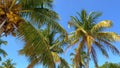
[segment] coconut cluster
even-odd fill
[[[2,5],[2,4],[0,4],[0,26],[5,21],[4,25],[0,28],[0,30],[2,30],[2,33],[4,33],[5,35],[7,35],[11,33],[13,36],[16,36],[15,32],[16,28],[19,26],[19,23],[21,23],[22,22],[22,18],[20,17],[20,10],[21,8],[20,5],[17,4],[15,5],[11,9],[9,9],[11,7],[8,5],[8,6],[5,6],[4,4]],[[6,20],[6,21],[5,20]]]

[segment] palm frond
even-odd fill
[[[75,29],[82,25],[82,24],[78,18],[73,16],[71,16],[72,21],[68,22],[69,27],[70,26],[74,26],[75,28]],[[77,19],[76,20],[76,18],[77,18]]]
[[[20,5],[21,3],[24,8],[28,8],[41,7],[41,8],[43,7],[46,8],[44,7],[51,8],[52,8],[52,4],[53,0],[34,0],[36,1],[32,0],[20,0],[19,3],[20,1]]]
[[[0,54],[2,54],[5,58],[7,55],[7,53],[2,49],[0,49]]]
[[[91,11],[87,17],[87,19],[89,23],[94,22],[95,22],[97,18],[98,18],[103,14],[100,12],[95,12],[93,11],[92,13]]]
[[[33,59],[27,67],[28,68],[33,68],[39,61],[39,59],[34,59],[34,61]]]
[[[81,36],[87,35],[87,33],[83,28],[79,27],[80,28],[76,29],[76,36],[80,37]]]
[[[51,52],[53,57],[54,57],[54,62],[61,62],[61,61],[57,53],[53,52]]]
[[[66,59],[64,59],[60,57],[61,62],[58,66],[58,68],[70,68],[68,64],[65,60]]]
[[[103,38],[109,39],[107,40],[113,42],[116,41],[120,41],[120,36],[114,32],[98,32],[98,37]]]
[[[82,10],[81,13],[77,13],[80,17],[82,22],[84,22],[82,23],[86,25],[87,23],[87,18],[86,20],[87,16],[87,12],[84,10]]]
[[[91,49],[94,39],[93,37],[88,35],[86,38],[86,42],[88,49],[89,54],[91,51]]]
[[[2,44],[7,45],[7,41],[5,41],[1,39],[0,40],[0,46]]]
[[[46,43],[44,36],[40,33],[41,32],[37,30],[29,23],[25,23],[21,24],[18,30],[19,34],[18,36],[21,38],[23,38],[23,39],[26,43],[28,47],[25,46],[24,49],[25,47],[24,52],[24,53],[28,52],[28,55],[31,57],[36,57],[37,55],[37,58],[40,58],[40,62],[44,64],[45,66],[49,66],[54,68],[54,61],[52,57],[53,57],[49,49],[49,47]],[[31,50],[32,48],[32,52]],[[28,45],[29,44],[31,45]]]
[[[30,12],[21,13],[23,14],[23,17],[28,18],[29,16],[30,19],[29,20],[33,22],[33,23],[38,25],[41,26],[43,24],[48,23],[57,19],[58,19],[58,14],[52,10],[45,8],[36,8],[32,9],[29,9],[25,11],[28,11],[29,10]],[[24,10],[23,9],[23,11],[24,11]]]
[[[103,28],[110,28],[112,26],[112,22],[109,20],[105,20],[103,21],[102,21],[92,27],[94,28],[91,29],[91,33],[93,33],[102,29]]]
[[[67,33],[65,29],[57,22],[53,20],[54,21],[49,22],[50,25],[52,29],[57,30],[57,32],[59,32],[63,34],[67,37]]]
[[[96,46],[97,46],[100,51],[100,53],[101,51],[103,55],[108,58],[109,57],[107,52],[104,46],[99,43],[99,42],[96,41],[94,42]]]
[[[91,51],[91,55],[95,64],[96,68],[98,68],[98,66],[97,61],[98,63],[97,59],[97,55],[95,50],[92,46]]]
[[[120,51],[113,45],[109,42],[105,40],[101,40],[106,46],[108,48],[112,51],[113,54],[120,55]]]

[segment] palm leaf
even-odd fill
[[[87,19],[89,23],[94,22],[96,22],[94,21],[102,15],[102,13],[100,12],[96,12],[92,11],[94,12],[90,12],[87,17]]]
[[[106,47],[109,48],[112,52],[114,54],[120,55],[120,51],[113,45],[109,42],[104,40],[100,40],[105,44],[106,44]]]
[[[43,7],[41,6],[45,7],[49,7],[52,8],[52,4],[53,0],[34,0],[36,1],[32,0],[20,0],[20,2],[23,6],[25,8],[33,8],[37,6],[38,7]],[[45,5],[42,5],[43,4]]]
[[[92,46],[91,50],[91,54],[96,67],[97,68],[98,68],[97,59],[97,55],[95,50]]]
[[[91,50],[91,49],[94,39],[93,37],[88,35],[86,38],[87,48],[88,46],[88,51],[90,54]]]
[[[7,53],[2,49],[0,49],[0,54],[2,54],[5,58],[7,55]]]
[[[106,20],[102,21],[92,27],[94,28],[91,29],[91,33],[93,33],[97,31],[101,30],[101,28],[108,28],[112,26],[112,22],[109,20]]]
[[[7,41],[5,41],[1,39],[0,40],[0,46],[2,44],[7,45]]]
[[[61,61],[57,53],[53,52],[51,52],[53,57],[54,57],[54,62],[61,62]]]
[[[61,62],[58,66],[58,68],[70,68],[68,64],[64,59],[60,57]]]
[[[98,37],[105,38],[112,42],[113,41],[120,41],[120,36],[117,34],[113,32],[99,32],[98,35]]]
[[[106,51],[104,46],[99,43],[99,42],[96,41],[94,42],[100,51],[100,53],[101,51],[103,55],[108,58],[109,57],[107,51]]]
[[[40,33],[41,32],[37,30],[29,23],[25,23],[21,24],[18,30],[19,32],[19,37],[22,38],[23,38],[23,39],[26,43],[28,47],[25,46],[24,54],[25,52],[29,52],[28,53],[29,56],[34,58],[35,57],[37,56],[37,58],[40,58],[40,62],[44,64],[45,66],[54,67],[54,61],[52,57],[53,57],[49,49],[49,46],[46,44],[44,36]],[[32,48],[32,52],[31,50]],[[31,45],[28,45],[29,44]]]
[[[76,19],[75,17],[71,16],[72,21],[68,22],[69,27],[70,26],[75,26],[73,27],[78,28],[80,26],[81,26],[82,23],[78,20],[80,19]],[[78,22],[79,22],[79,23],[78,24]]]
[[[39,59],[34,59],[34,61],[33,59],[27,67],[28,68],[33,68],[39,61]]]
[[[87,23],[87,18],[86,20],[87,16],[87,12],[84,10],[82,10],[81,13],[77,13],[80,17],[82,22],[86,25]]]
[[[76,29],[76,36],[81,37],[79,36],[87,35],[87,33],[83,28],[79,27],[80,28]]]

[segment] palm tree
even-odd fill
[[[35,30],[34,35],[38,34],[38,38],[42,41],[44,41],[43,37],[44,38],[41,34],[39,34],[41,33],[36,30],[40,28],[40,26],[41,26],[46,24],[51,26],[52,29],[56,29],[60,32],[66,33],[65,32],[65,31],[56,21],[58,18],[58,16],[56,12],[55,12],[51,9],[52,7],[52,2],[54,1],[50,0],[39,0],[33,1],[35,0],[28,0],[30,1],[26,0],[2,0],[1,2],[0,0],[0,5],[1,13],[0,17],[2,18],[1,24],[0,26],[1,34],[4,33],[6,34],[4,35],[9,35],[7,34],[12,33],[14,36],[17,28],[18,28],[18,31],[21,36],[24,36],[26,34],[26,29],[31,29],[27,31],[28,32],[27,35],[29,36],[28,33],[31,33],[31,30]],[[13,18],[14,21],[10,21],[9,23],[9,21],[11,18],[11,16],[15,16],[14,19],[17,15],[19,21],[13,22],[15,21]],[[34,44],[34,42],[39,42],[37,41],[32,40],[34,41],[32,41],[25,37],[26,41],[25,39],[25,42],[31,42],[29,43]],[[45,51],[46,47],[45,46],[42,50],[41,48],[41,52],[44,52],[45,54],[46,50]],[[28,23],[26,22],[30,21],[30,23]],[[42,43],[40,44],[42,44],[46,43],[44,42]],[[10,24],[11,25],[6,25],[6,24]],[[31,36],[29,37],[31,38],[33,37]],[[35,29],[36,27],[37,29]],[[7,32],[6,30],[7,28]],[[25,20],[26,19],[28,20]],[[22,28],[23,27],[25,28]],[[36,37],[37,39],[37,36]],[[37,48],[37,45],[36,46]]]
[[[43,25],[47,25],[51,27],[53,29],[55,29],[60,32],[66,34],[66,31],[55,21],[59,18],[57,13],[52,10],[51,7],[52,9],[52,4],[53,0],[35,0],[37,1],[31,0],[8,0],[10,1],[6,0],[2,0],[1,2],[0,0],[0,7],[2,11],[1,11],[2,13],[0,17],[2,18],[2,21],[0,27],[1,25],[1,34],[4,33],[6,34],[4,35],[9,35],[7,34],[12,33],[14,36],[17,28],[17,31],[19,35],[26,43],[25,49],[29,49],[29,44],[33,44],[30,46],[34,46],[35,47],[35,51],[39,50],[39,53],[44,54],[49,56],[50,55],[52,56],[49,49],[45,49],[49,47],[47,46],[42,46],[47,44],[46,43],[44,37],[38,29]],[[15,16],[11,14],[17,14],[15,15],[20,18],[17,19],[21,21],[14,22],[14,21],[9,22],[9,19],[12,19],[8,17],[13,16]],[[55,65],[53,63],[48,63],[44,62],[45,65],[45,63],[47,64],[51,64],[51,66]],[[5,31],[8,27],[12,29],[12,31],[10,30]],[[7,25],[5,25],[10,23],[11,23],[13,24],[7,27]],[[48,58],[50,62],[54,61],[53,60],[49,58]],[[27,51],[32,53],[31,50],[29,50]],[[41,48],[43,49],[38,49],[37,47]],[[4,16],[5,16],[5,18],[1,17]],[[14,12],[18,12],[18,14],[16,13]],[[47,60],[45,59],[43,58],[43,60]],[[37,55],[39,54],[34,53]],[[18,24],[16,25],[15,23],[16,23]],[[29,22],[31,23],[28,23]],[[42,45],[39,45],[40,44]]]
[[[112,63],[104,62],[106,63],[101,66],[98,67],[100,68],[120,68],[120,64],[116,63]]]
[[[38,26],[39,27],[45,24],[50,24],[54,27],[52,28],[55,28],[63,32],[61,29],[61,25],[60,27],[57,22],[55,20],[59,19],[58,18],[58,14],[51,9],[52,8],[52,4],[53,0],[39,0],[33,1],[35,0],[28,0],[30,1],[26,0],[1,0],[0,3],[0,35],[3,34],[7,35],[11,33],[12,33],[13,37],[14,35],[15,37],[16,29],[19,27],[20,23],[25,23],[27,21],[31,21],[29,22],[31,23]],[[30,25],[32,24],[30,24],[28,24]]]
[[[5,58],[7,55],[7,54],[2,48],[1,50],[1,46],[2,44],[6,45],[7,43],[7,42],[2,40],[1,38],[0,41],[0,54],[2,54]],[[1,58],[0,56],[0,60],[1,62]]]
[[[25,35],[25,38],[29,38],[29,40],[26,40],[26,44],[23,49],[20,50],[20,54],[27,55],[25,56],[29,57],[30,61],[30,63],[27,68],[33,68],[36,64],[41,63],[43,64],[43,66],[51,68],[55,68],[56,66],[55,67],[56,62],[59,62],[60,63],[58,67],[59,68],[69,68],[69,67],[66,61],[61,57],[58,55],[61,54],[63,51],[64,50],[60,47],[65,43],[64,41],[64,37],[65,36],[61,35],[57,37],[54,36],[58,35],[58,31],[50,29],[50,28],[45,29],[47,28],[39,30],[37,30],[35,29],[30,31],[37,31],[35,32],[31,32],[30,35]],[[40,37],[40,35],[42,35],[43,41]],[[41,51],[43,48],[45,52],[43,52]],[[31,41],[36,41],[33,43],[31,43]],[[29,27],[28,30],[30,30]],[[34,34],[37,33],[36,35]]]
[[[69,23],[69,26],[73,26],[75,30],[75,31],[70,34],[69,39],[71,39],[70,46],[71,46],[77,43],[79,44],[77,48],[76,54],[75,56],[76,62],[75,60],[76,68],[79,68],[80,60],[82,60],[78,57],[82,57],[80,55],[82,49],[84,49],[87,53],[88,58],[87,58],[86,62],[87,62],[85,66],[87,66],[84,68],[89,68],[89,60],[92,56],[94,62],[96,66],[97,67],[98,67],[97,60],[97,56],[96,49],[100,49],[99,50],[104,56],[109,57],[107,51],[107,49],[109,49],[113,52],[111,53],[117,54],[119,55],[120,53],[118,49],[113,45],[112,46],[111,42],[120,41],[120,36],[114,32],[104,32],[103,30],[106,28],[110,28],[112,26],[112,22],[109,20],[105,20],[98,23],[96,23],[96,19],[100,16],[101,16],[101,13],[91,12],[91,13],[87,15],[86,11],[84,10],[82,10],[81,13],[77,13],[78,15],[78,17],[71,16],[71,20],[72,19]]]
[[[25,23],[21,23],[18,29],[18,33],[20,38],[22,38],[26,43],[25,47],[23,49],[25,50],[25,54],[26,56],[30,56],[30,59],[35,59],[31,61],[31,65],[28,65],[31,67],[38,62],[41,61],[42,64],[43,62],[43,65],[47,66],[47,65],[52,68],[55,66],[54,61],[54,59],[52,59],[51,60],[53,52],[51,55],[51,52],[48,45],[47,44],[44,37],[41,33],[43,32],[39,31],[39,27],[40,29],[42,25],[45,25],[51,28],[52,29],[54,29],[61,33],[66,34],[66,32],[56,21],[58,18],[58,16],[56,12],[55,12],[51,9],[53,0],[35,0],[37,1],[29,0],[30,1],[26,0],[19,0],[20,4],[22,4],[22,11],[23,9],[21,16],[22,14],[23,18],[28,19],[26,20],[31,22],[29,23],[25,21]],[[34,47],[33,51],[32,49],[31,51],[31,47]],[[48,61],[46,61],[46,57],[48,59]],[[39,58],[36,58],[36,56],[38,57],[39,55]],[[45,57],[43,56],[47,56]],[[41,58],[42,56],[42,60]]]
[[[15,68],[16,63],[12,63],[12,60],[11,59],[7,59],[4,63],[3,61],[2,64],[1,68]]]

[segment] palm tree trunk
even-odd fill
[[[82,68],[82,62],[81,61],[82,59],[80,54],[79,57],[80,55],[79,59],[80,63],[79,61],[79,67]],[[80,52],[81,54],[81,49]]]

